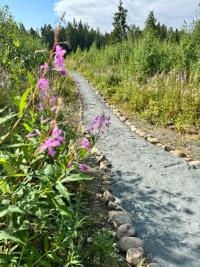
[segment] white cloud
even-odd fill
[[[173,27],[182,27],[184,19],[188,22],[195,18],[199,0],[134,0],[124,0],[124,5],[128,10],[128,17],[129,23],[133,23],[142,27],[147,16],[150,10],[153,10],[158,21],[159,21]],[[114,12],[117,10],[118,0],[57,0],[54,6],[54,10],[59,16],[66,12],[66,21],[72,21],[75,17],[76,21],[81,19],[84,22],[88,22],[89,25],[93,27],[99,27],[103,31],[110,31],[112,27],[113,17]]]

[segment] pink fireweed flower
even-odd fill
[[[49,84],[49,81],[47,80],[48,79],[40,78],[37,85],[38,85],[38,88],[42,90],[46,90]]]
[[[99,115],[91,121],[88,131],[92,134],[99,133],[104,133],[104,128],[107,127],[107,129],[110,125],[110,117],[108,116],[103,115]]]
[[[42,70],[47,71],[49,68],[48,64],[46,63],[40,66],[41,71]]]
[[[83,148],[87,149],[87,151],[90,147],[90,141],[86,138],[85,137],[82,141],[82,143],[81,143]]]
[[[82,172],[87,172],[89,168],[90,167],[86,164],[83,163],[79,164],[79,167]]]
[[[47,79],[41,78],[40,78],[37,85],[40,90],[40,96],[43,102],[46,100],[48,87],[49,85],[49,81]],[[43,103],[41,103],[41,105],[40,109],[43,111],[45,108],[45,104]]]
[[[67,73],[65,69],[64,70],[60,70],[59,73],[63,76],[67,76]]]
[[[48,150],[48,154],[53,157],[56,153],[55,148],[60,146],[64,141],[64,137],[62,135],[62,130],[61,130],[56,126],[52,131],[52,133],[50,137],[46,139],[42,145],[40,146],[39,150],[40,152],[44,152],[44,151]]]
[[[65,53],[66,55],[66,50],[62,49],[63,48],[59,45],[56,45],[55,51],[54,62],[55,68],[60,74],[65,76],[66,74],[65,67],[64,58]]]

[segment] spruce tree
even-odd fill
[[[113,33],[112,32],[115,41],[120,42],[127,38],[127,32],[128,28],[127,21],[127,14],[128,12],[123,6],[122,0],[120,0],[119,3],[118,7],[118,11],[114,14],[114,20],[113,24],[114,28]]]
[[[157,25],[156,23],[157,21],[154,15],[154,12],[152,11],[151,10],[145,22],[145,27],[144,31],[150,31],[156,33],[157,31]]]

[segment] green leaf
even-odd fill
[[[18,213],[23,214],[24,212],[24,211],[17,207],[12,205],[9,206],[9,207],[0,211],[0,218],[5,216],[6,215],[10,213],[10,214],[14,213]]]
[[[43,259],[42,259],[37,263],[39,263],[43,266],[48,267],[52,267],[52,265],[50,263]]]
[[[4,231],[0,231],[0,240],[6,240],[4,241],[11,240],[17,243],[24,244],[24,242],[20,239],[16,237],[11,235]]]
[[[10,163],[9,163],[7,159],[3,158],[0,158],[0,165],[2,165],[4,169],[8,174],[13,175],[15,172],[13,168]]]
[[[81,174],[71,174],[68,176],[66,176],[63,180],[62,178],[62,183],[67,182],[71,182],[84,181],[88,181],[93,180],[93,177],[91,177],[86,174],[85,174],[79,173]]]
[[[0,114],[4,112],[7,108],[7,107],[2,108],[4,109],[0,109]]]
[[[70,195],[66,187],[64,187],[62,183],[58,181],[56,184],[56,188],[59,192],[66,200],[70,202]]]
[[[17,143],[19,144],[16,144],[4,146],[4,148],[13,148],[26,147],[30,147],[33,145],[31,144]]]
[[[26,131],[28,132],[32,132],[33,130],[32,126],[31,128],[30,125],[27,123],[23,123],[23,125]]]
[[[28,103],[28,97],[33,87],[31,86],[28,88],[27,88],[21,97],[19,104],[19,110],[18,117],[21,117],[23,114],[24,110],[26,107]]]
[[[18,114],[14,114],[12,113],[2,118],[0,118],[0,125],[6,122],[16,116]]]
[[[1,180],[0,183],[0,189],[3,193],[7,193],[8,191],[7,185],[5,181],[3,180]]]
[[[83,148],[81,148],[79,152],[79,155],[81,159],[84,159],[87,155],[87,150]]]

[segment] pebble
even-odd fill
[[[113,223],[114,227],[118,228],[120,225],[125,224],[131,224],[132,222],[131,217],[127,212],[123,211],[110,211],[109,214],[109,220]]]
[[[129,236],[130,237],[135,235],[136,231],[134,227],[133,227],[129,224],[122,224],[124,225],[120,225],[117,230],[117,237],[119,240],[123,237],[125,236]]]
[[[105,161],[106,160],[105,155],[99,155],[98,154],[97,159],[100,164],[101,161]]]
[[[100,178],[103,180],[102,184],[105,180],[105,182],[110,181],[112,180],[111,176],[105,175],[104,175]]]
[[[107,203],[107,202],[115,200],[114,199],[114,197],[109,191],[105,191],[103,194],[102,199],[103,197],[103,201]]]
[[[131,122],[128,120],[127,119],[125,123],[129,128],[131,126]]]
[[[172,146],[167,145],[163,145],[163,147],[162,147],[165,151],[169,152],[173,150],[174,150]]]
[[[105,160],[106,161],[101,161],[100,164],[100,170],[104,171],[107,170],[108,166],[108,162]]]
[[[194,160],[193,159],[188,157],[189,158],[185,158],[186,162],[190,162]]]
[[[113,201],[109,201],[108,204],[108,209],[111,210],[115,210],[116,206],[117,206]]]
[[[184,152],[180,150],[175,150],[170,152],[172,153],[172,154],[178,157],[183,158],[187,157],[187,154]]]
[[[97,148],[95,147],[94,146],[91,150],[91,153],[94,155],[100,155],[100,154]]]
[[[200,161],[196,160],[198,161],[190,161],[189,164],[195,169],[196,169],[200,168]]]
[[[107,184],[108,185],[102,185],[100,188],[100,189],[102,193],[105,192],[109,191],[110,193],[112,190],[112,186]]]
[[[118,245],[120,250],[124,252],[125,252],[130,248],[135,248],[142,247],[144,246],[144,242],[140,238],[132,237],[122,237],[119,241]]]
[[[133,132],[136,132],[137,128],[136,127],[132,125],[131,127],[130,127]]]
[[[126,117],[122,116],[120,116],[120,120],[123,122],[124,122],[128,119]]]
[[[159,143],[159,140],[156,138],[152,137],[148,137],[147,139],[148,143],[149,141],[150,143],[155,145]]]
[[[139,248],[129,248],[126,255],[126,259],[129,264],[133,265],[137,265],[142,259],[144,255],[144,249],[141,247],[137,247]]]
[[[143,137],[147,136],[145,135],[147,134],[143,131],[139,129],[138,128],[135,132],[138,136]]]

